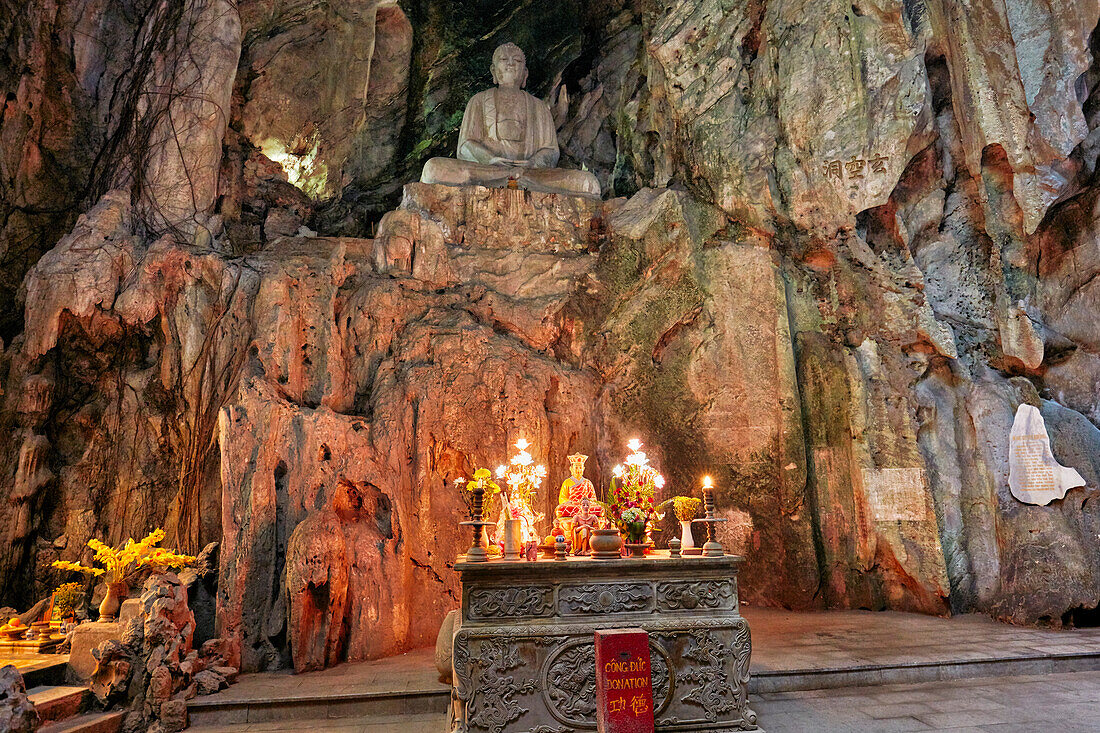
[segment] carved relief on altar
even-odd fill
[[[735,609],[737,605],[736,587],[731,580],[704,580],[702,581],[663,582],[657,584],[657,606],[659,611],[673,611],[703,609]]]
[[[550,653],[541,676],[545,703],[552,716],[559,721],[569,726],[571,730],[596,730],[596,687],[595,652],[593,639],[568,641]],[[654,711],[658,716],[666,709],[672,700],[673,685],[669,652],[655,641],[650,640],[651,669]]]
[[[588,631],[578,637],[579,627],[571,627],[566,635],[526,634],[487,636],[488,632],[459,631],[454,646],[455,695],[465,703],[465,718],[456,729],[473,733],[499,733],[510,729],[548,733],[559,731],[587,731],[596,730],[595,645]],[[713,621],[686,620],[675,627],[652,631],[649,639],[654,710],[658,728],[705,730],[755,726],[757,715],[748,705],[747,688],[751,642],[747,622],[740,618],[731,625],[713,625]]]
[[[558,602],[559,612],[563,615],[592,614],[603,614],[651,611],[654,607],[654,594],[651,584],[633,583],[593,583],[581,585],[564,585],[560,588]]]
[[[653,636],[667,648],[671,658],[679,658],[680,662],[674,675],[674,694],[670,700],[681,715],[658,717],[657,725],[699,723],[713,723],[733,717],[749,725],[755,725],[758,715],[748,706],[747,689],[751,648],[751,639],[747,623],[742,619],[732,628],[712,629],[701,626],[673,635],[658,634]],[[697,714],[685,713],[685,709],[695,711],[698,707]]]
[[[500,733],[511,723],[530,711],[519,699],[525,696],[537,691],[536,679],[522,676],[523,659],[516,646],[503,639],[482,638],[469,640],[456,638],[453,655],[455,695],[466,703],[465,729],[471,731],[485,731],[489,733]]]
[[[474,619],[544,617],[553,616],[553,593],[551,588],[543,586],[530,586],[526,587],[492,588],[477,588],[469,592],[469,618]]]

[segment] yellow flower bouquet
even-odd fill
[[[137,543],[131,537],[122,548],[113,548],[97,539],[91,539],[87,544],[95,551],[94,560],[104,567],[90,567],[77,562],[60,560],[53,563],[54,567],[65,570],[80,572],[96,576],[107,575],[106,581],[111,584],[123,582],[128,575],[145,566],[180,568],[195,563],[195,557],[175,553],[168,549],[155,546],[166,537],[163,529],[157,529]]]
[[[155,546],[166,537],[163,529],[156,529],[138,543],[129,538],[122,548],[113,548],[96,539],[89,540],[88,546],[95,550],[94,560],[104,567],[93,567],[70,561],[54,561],[53,566],[60,569],[74,571],[96,576],[106,575],[108,591],[100,606],[100,620],[113,620],[117,618],[121,602],[129,593],[127,577],[145,566],[178,568],[195,563],[196,557],[178,554],[168,549]]]
[[[676,516],[679,521],[691,521],[697,513],[702,503],[700,499],[692,497],[676,496],[672,500],[674,511]]]

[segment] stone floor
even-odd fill
[[[1090,652],[1100,652],[1100,628],[1061,630],[1021,627],[1000,623],[979,615],[964,615],[947,619],[917,614],[893,612],[841,611],[811,613],[762,608],[742,608],[743,614],[749,621],[753,644],[751,669],[754,676],[766,672],[905,663],[916,663]]]
[[[766,733],[901,733],[911,731],[941,731],[945,733],[1034,733],[1041,730],[1056,733],[1094,733],[1100,729],[1100,671],[948,681],[764,694],[749,697]]]
[[[754,695],[750,700],[766,733],[902,733],[913,731],[952,733],[1033,733],[1040,730],[1056,733],[1094,733],[1100,729],[1100,672],[1070,673],[892,685]],[[436,714],[353,719],[309,720],[308,730],[329,733],[441,733],[445,728],[443,716]],[[207,726],[188,729],[193,733],[304,733],[304,720],[294,723],[285,721],[228,726]]]
[[[271,673],[242,675],[236,684],[217,694],[199,700],[267,702],[296,698],[309,699],[322,696],[327,700],[338,699],[345,694],[365,694],[448,692],[450,687],[439,682],[432,649],[421,649],[406,654],[362,664],[347,664],[317,672],[308,672],[297,676],[287,669]]]
[[[753,634],[753,703],[765,731],[811,733],[858,731],[881,733],[940,730],[967,733],[975,731],[1100,731],[1100,670],[1100,629],[1054,630],[1007,626],[977,615],[945,619],[905,613],[838,612],[804,613],[750,607],[743,609]],[[194,702],[226,704],[221,717],[195,726],[194,733],[237,732],[301,733],[306,727],[320,731],[421,733],[442,731],[443,687],[436,679],[431,650],[421,650],[404,656],[301,675],[282,673],[242,676],[240,682],[222,693]],[[950,679],[975,674],[1001,674],[994,665],[977,671],[967,664],[1008,659],[1006,676]],[[800,692],[776,692],[780,683],[802,687]],[[291,700],[299,701],[293,711],[283,707]],[[1062,665],[1051,667],[1051,659],[1062,659]]]

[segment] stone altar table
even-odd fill
[[[596,729],[596,682],[593,632],[598,629],[640,627],[649,632],[657,732],[759,730],[747,700],[751,644],[748,623],[739,613],[736,575],[740,556],[671,558],[661,551],[643,559],[491,562],[469,563],[462,557],[455,567],[462,580],[462,610],[455,626],[453,651],[452,730],[456,733],[566,733]]]

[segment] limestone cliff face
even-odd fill
[[[175,15],[110,16],[114,10],[61,0],[27,15],[0,14],[0,78],[9,94],[0,124],[3,146],[0,216],[6,247],[32,234],[38,244],[0,272],[23,308],[3,357],[0,491],[18,510],[0,515],[0,585],[26,601],[50,587],[49,560],[76,557],[89,536],[116,541],[163,523],[184,549],[222,539],[219,624],[247,670],[286,664],[285,549],[295,527],[347,480],[369,499],[350,545],[348,658],[368,658],[428,643],[459,590],[449,566],[466,541],[452,479],[503,459],[509,442],[526,435],[560,483],[571,451],[590,454],[589,477],[604,486],[629,437],[641,437],[669,480],[668,494],[695,491],[702,472],[717,477],[727,546],[745,555],[744,598],[797,608],[857,607],[941,613],[979,611],[1020,622],[1070,623],[1100,595],[1100,328],[1100,226],[1097,222],[1098,3],[971,0],[594,2],[448,3],[443,0],[246,3],[229,12],[211,0],[178,0]],[[551,102],[566,164],[593,170],[609,194],[603,202],[513,191],[411,185],[428,155],[447,154],[468,94],[487,84],[491,48],[509,38],[527,49],[533,90]],[[1024,401],[1042,408],[1056,456],[1089,482],[1046,508],[1019,504],[1008,491],[1008,441],[1013,412]],[[136,160],[103,145],[152,129],[151,144],[174,128],[143,125],[95,89],[128,72],[114,48],[124,38],[150,68],[131,88],[202,89],[198,97],[167,94],[171,123],[193,131],[182,149],[153,144]],[[91,186],[61,205],[62,179]]]

